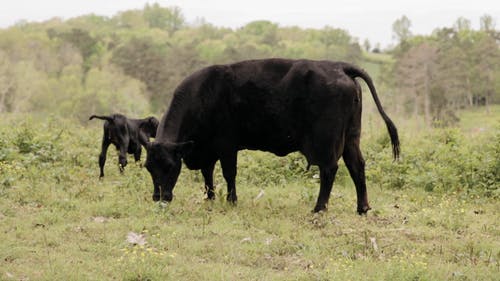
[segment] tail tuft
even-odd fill
[[[396,127],[390,119],[386,122],[386,125],[390,136],[392,147],[393,157],[395,161],[399,159],[400,153],[400,144],[398,136],[397,128]]]

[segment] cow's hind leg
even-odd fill
[[[365,162],[362,156],[361,151],[359,147],[359,137],[357,137],[347,141],[344,148],[343,157],[345,163],[354,182],[356,188],[357,198],[357,212],[360,214],[364,214],[371,209],[368,203],[365,176]]]
[[[138,147],[134,152],[134,159],[137,165],[137,163],[139,163],[139,167],[141,167],[141,169],[143,165],[142,164],[140,161],[142,152],[142,149],[140,145],[138,145]]]
[[[320,166],[320,190],[318,198],[317,203],[314,209],[314,212],[318,212],[327,209],[327,206],[335,177],[338,167],[337,162],[328,166]]]
[[[215,199],[214,185],[213,182],[213,173],[215,165],[215,161],[205,166],[207,167],[202,168],[202,174],[204,178],[205,184],[205,188],[207,195],[207,199],[211,200]]]
[[[223,175],[226,181],[227,185],[227,201],[233,203],[237,203],[237,197],[235,184],[235,180],[237,172],[237,151],[227,153],[222,157],[220,159]]]
[[[119,169],[122,174],[127,164],[127,155],[129,143],[129,138],[127,137],[120,140],[120,144],[118,145],[119,155]]]
[[[105,134],[102,141],[101,154],[100,152],[99,158],[100,176],[98,177],[103,178],[104,176],[104,168],[106,160],[106,156],[108,148],[111,143],[110,144],[109,140]]]

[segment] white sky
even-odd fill
[[[118,12],[130,9],[142,9],[146,3],[158,2],[162,6],[178,6],[188,22],[193,22],[197,19],[203,18],[209,23],[219,26],[237,28],[255,20],[268,20],[283,26],[294,26],[317,28],[328,26],[345,29],[354,37],[358,38],[360,43],[369,38],[372,45],[378,42],[384,47],[392,43],[392,23],[403,15],[407,16],[412,23],[411,30],[414,34],[428,35],[437,27],[451,27],[458,17],[462,16],[470,20],[474,29],[479,29],[479,18],[485,14],[492,15],[496,22],[496,28],[500,29],[500,0],[419,0],[415,1],[401,0],[293,0],[282,1],[264,0],[159,0],[155,1],[137,0],[0,0],[0,28],[4,28],[12,25],[21,20],[36,21],[41,21],[56,17],[66,19],[80,15],[92,13],[99,15],[112,16]]]

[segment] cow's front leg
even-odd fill
[[[215,165],[215,162],[213,162],[206,166],[207,167],[202,168],[202,174],[204,178],[205,184],[205,188],[207,195],[207,199],[212,200],[216,199],[215,198],[214,186],[213,181],[213,173]]]
[[[338,167],[337,162],[331,166],[327,167],[320,167],[320,190],[318,198],[317,203],[314,209],[314,212],[318,212],[327,209],[327,206],[335,177]]]
[[[237,197],[235,184],[235,180],[237,172],[237,151],[227,153],[220,159],[223,175],[226,181],[227,185],[227,201],[233,203],[237,203]]]
[[[161,197],[161,193],[160,186],[155,182],[153,182],[154,188],[152,199],[156,202],[156,201],[160,201]]]

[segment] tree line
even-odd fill
[[[484,106],[488,111],[490,103],[500,103],[500,54],[499,50],[500,32],[495,29],[494,19],[487,14],[480,18],[480,31],[472,30],[470,21],[464,18],[457,19],[453,27],[437,28],[430,36],[413,35],[411,31],[411,22],[405,15],[393,23],[393,32],[399,43],[392,52],[394,61],[386,70],[392,75],[386,77],[391,89],[401,94],[394,94],[397,111],[403,111],[416,116],[423,115],[426,125],[443,126],[453,124],[457,119],[455,112],[459,109],[477,106]]]
[[[251,22],[238,29],[218,27],[201,20],[188,25],[179,7],[162,7],[158,4],[146,4],[143,9],[125,11],[110,17],[87,15],[63,21],[57,18],[38,23],[21,22],[7,29],[0,29],[0,112],[31,112],[59,114],[76,117],[83,120],[91,113],[121,112],[127,114],[139,115],[164,112],[176,86],[183,78],[199,68],[212,64],[233,62],[239,60],[272,57],[342,60],[362,65],[373,64],[374,59],[369,53],[371,44],[366,41],[361,44],[345,30],[327,26],[321,29],[305,29],[294,26],[283,27],[266,20]],[[383,56],[391,59],[375,59],[376,66],[381,66],[376,78],[381,80],[395,110],[407,114],[423,114],[430,120],[442,118],[449,109],[500,102],[498,33],[494,27],[494,22],[486,22],[479,32],[465,26],[440,29],[430,36],[411,36],[409,19],[406,26],[396,21],[393,30],[399,37],[399,44]]]

